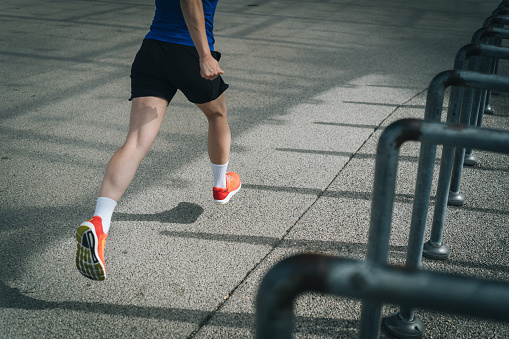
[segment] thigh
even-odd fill
[[[141,97],[137,98],[133,98],[132,102],[130,115],[129,130],[127,138],[128,141],[134,141],[139,145],[149,148],[153,142],[158,132],[164,117],[168,103],[166,99],[155,97]]]

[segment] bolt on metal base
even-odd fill
[[[424,337],[425,330],[426,328],[424,323],[418,316],[414,316],[412,320],[407,320],[402,318],[399,313],[393,313],[384,318],[384,325],[390,334],[402,339],[419,339]]]
[[[492,105],[487,105],[485,108],[484,113],[487,114],[494,114],[495,112],[495,110],[490,106]]]
[[[449,192],[448,199],[448,205],[455,206],[462,206],[466,204],[467,199],[465,195],[460,192]]]
[[[447,245],[443,244],[437,245],[438,244],[433,244],[429,241],[424,244],[423,249],[423,256],[426,258],[434,260],[445,260],[449,258],[451,253],[450,249]]]
[[[472,154],[465,154],[464,162],[464,166],[474,166],[479,162],[479,158],[476,156]]]

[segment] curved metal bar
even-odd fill
[[[461,70],[475,70],[475,67],[468,67],[468,62],[471,57],[478,56],[484,56],[488,57],[501,59],[505,59],[509,58],[509,48],[505,47],[482,44],[478,42],[474,42],[464,46],[457,52],[454,63],[454,69]]]
[[[425,271],[413,271],[381,265],[371,265],[361,261],[315,254],[302,254],[281,261],[268,272],[261,282],[256,301],[256,338],[261,339],[291,339],[293,330],[293,303],[298,296],[306,292],[317,292],[346,297],[356,298],[374,303],[393,303],[403,305],[409,305],[446,312],[505,321],[509,321],[509,284],[467,277],[461,277],[448,274]],[[379,338],[375,335],[370,338]]]
[[[471,42],[475,43],[476,42],[482,42],[486,39],[493,38],[497,38],[508,39],[509,37],[509,30],[507,29],[496,27],[482,27],[475,32],[472,37]]]
[[[483,24],[483,27],[486,27],[496,25],[505,25],[509,24],[509,15],[492,15],[486,19]]]

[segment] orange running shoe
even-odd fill
[[[76,232],[77,247],[76,258],[76,267],[82,275],[93,280],[104,280],[106,276],[105,262],[104,257],[104,248],[107,235],[103,231],[102,220],[99,216],[95,216],[87,221],[82,223],[78,228]]]
[[[241,182],[240,178],[238,174],[234,172],[227,172],[226,175],[226,188],[213,187],[213,196],[215,204],[226,204],[231,198],[241,187]]]

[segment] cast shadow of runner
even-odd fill
[[[200,206],[196,204],[185,202],[180,202],[177,206],[170,210],[152,214],[139,214],[119,213],[115,213],[113,219],[116,221],[158,221],[164,223],[169,223],[190,224],[196,222],[199,216],[203,213],[204,209]]]

